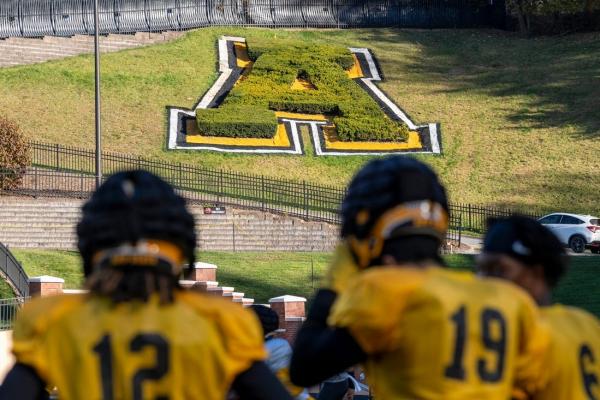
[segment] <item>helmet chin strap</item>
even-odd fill
[[[92,258],[92,263],[94,270],[109,267],[117,268],[127,266],[134,266],[164,269],[168,272],[176,276],[180,274],[183,268],[183,261],[184,259],[182,250],[174,244],[166,241],[147,239],[143,239],[134,244],[124,244],[111,248],[98,251]]]
[[[355,236],[349,236],[348,242],[357,259],[360,268],[367,268],[371,261],[381,256],[384,244],[386,240],[403,236],[413,236],[420,235],[431,236],[442,241],[448,228],[449,216],[445,209],[438,203],[428,200],[403,203],[385,212],[378,218],[369,235],[363,239],[359,239]],[[359,212],[356,218],[362,218]]]

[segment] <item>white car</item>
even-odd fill
[[[589,247],[592,253],[600,253],[600,219],[589,215],[584,215],[561,213],[552,213],[537,220],[555,233],[561,242],[570,248],[574,253],[583,253]]]

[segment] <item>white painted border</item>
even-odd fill
[[[437,124],[433,123],[429,123],[429,127],[431,146],[431,152],[435,154],[440,154],[441,150],[438,138],[439,137],[437,129]]]
[[[298,130],[296,125],[292,123],[292,129],[291,131],[292,141],[290,149],[279,149],[259,148],[255,149],[241,148],[237,149],[227,148],[222,148],[215,145],[199,145],[181,146],[177,144],[178,123],[179,121],[178,114],[181,113],[192,117],[195,116],[195,112],[183,109],[171,108],[169,111],[169,138],[168,149],[195,150],[208,150],[221,152],[240,153],[263,154],[286,154],[301,155],[303,150],[301,144]],[[293,121],[295,120],[281,119],[284,121]]]
[[[372,152],[358,153],[332,152],[327,152],[326,155],[359,155],[380,154],[403,153],[425,153],[440,154],[441,150],[438,137],[437,126],[434,122],[423,126],[417,126],[394,102],[381,91],[373,81],[380,81],[381,77],[375,63],[373,56],[368,48],[348,48],[353,54],[360,53],[365,56],[369,69],[370,74],[373,78],[360,78],[361,81],[371,90],[372,94],[387,105],[395,115],[401,119],[411,130],[415,130],[420,127],[429,126],[431,146],[431,151],[399,151],[384,153],[376,153]]]
[[[199,150],[208,150],[229,153],[275,154],[286,154],[301,155],[303,150],[301,145],[297,128],[294,124],[292,127],[292,149],[270,149],[266,148],[256,149],[239,148],[241,149],[224,148],[209,145],[181,146],[177,144],[178,126],[179,120],[178,116],[180,113],[191,117],[195,117],[195,110],[200,109],[207,109],[210,104],[234,71],[229,66],[229,53],[227,49],[228,42],[246,42],[245,38],[229,36],[222,36],[219,40],[218,44],[219,54],[219,66],[220,74],[217,80],[206,93],[202,98],[194,110],[190,110],[178,108],[170,108],[168,118],[168,149]]]
[[[387,105],[395,115],[399,117],[412,131],[420,127],[429,126],[431,146],[431,151],[414,151],[366,152],[338,152],[332,151],[324,152],[321,146],[318,126],[327,124],[326,122],[305,120],[281,119],[285,122],[290,122],[292,141],[291,149],[237,149],[216,147],[209,145],[181,146],[177,145],[178,114],[182,113],[191,117],[195,117],[195,110],[207,108],[232,74],[233,69],[229,68],[229,53],[227,49],[228,42],[246,42],[245,37],[223,36],[218,41],[219,55],[219,69],[221,73],[216,81],[201,99],[194,110],[173,108],[169,109],[168,136],[168,149],[207,150],[229,153],[274,154],[289,154],[298,155],[302,154],[302,148],[299,136],[298,124],[309,124],[316,156],[330,155],[337,156],[362,155],[377,155],[411,153],[427,153],[440,154],[441,150],[438,137],[437,125],[433,123],[426,125],[418,126],[388,97],[377,87],[373,81],[381,81],[381,76],[369,48],[348,48],[353,53],[360,53],[365,56],[372,78],[359,78],[375,96]]]
[[[388,106],[396,116],[397,116],[412,130],[416,130],[417,128],[416,124],[388,97],[372,82],[375,81],[382,81],[370,50],[366,48],[348,48],[353,53],[362,53],[365,57],[369,66],[369,71],[372,77],[373,78],[359,78],[371,91],[374,95]]]
[[[318,129],[318,125],[325,125],[320,121],[296,121],[300,123],[303,122],[310,124],[310,129],[313,140],[316,155],[323,156],[336,156],[369,155],[379,155],[402,154],[430,154],[434,152],[430,151],[415,151],[399,150],[384,152],[371,151],[367,152],[355,152],[333,151],[323,152],[320,141],[321,134],[320,136]],[[437,145],[437,133],[435,133],[435,142]],[[433,148],[433,132],[432,134],[432,150]],[[437,147],[439,154],[439,144]],[[435,128],[435,124],[432,124]]]

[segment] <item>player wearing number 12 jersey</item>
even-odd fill
[[[514,385],[534,390],[544,384],[543,357],[547,344],[547,333],[539,322],[538,312],[531,298],[518,287],[497,279],[481,279],[471,274],[443,269],[438,247],[448,227],[448,206],[444,189],[431,169],[414,159],[396,156],[370,162],[352,180],[342,206],[342,244],[327,274],[325,285],[317,294],[306,321],[297,337],[291,367],[291,378],[294,383],[307,386],[359,362],[365,365],[367,378],[377,398],[388,400],[402,399],[421,400],[507,400]]]
[[[551,341],[545,364],[549,377],[548,384],[538,391],[527,393],[517,392],[516,398],[529,398],[537,400],[600,400],[600,321],[592,315],[581,309],[551,303],[551,290],[558,282],[565,271],[567,262],[563,247],[555,235],[537,221],[521,216],[513,216],[508,218],[492,220],[485,238],[483,252],[478,261],[478,267],[485,274],[504,278],[521,286],[529,292],[540,306],[543,319],[551,327]]]
[[[232,386],[241,399],[292,399],[263,362],[265,356],[261,328],[256,317],[240,306],[212,296],[185,291],[178,285],[184,262],[193,265],[196,240],[193,217],[185,208],[184,200],[163,180],[145,171],[129,171],[113,175],[96,191],[83,209],[83,215],[78,227],[79,246],[90,295],[63,295],[33,300],[24,307],[14,326],[13,349],[17,362],[0,389],[0,399],[25,400],[45,398],[44,386],[57,387],[61,400],[83,399],[100,400],[172,400],[195,399],[223,400]]]

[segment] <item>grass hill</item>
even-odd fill
[[[380,86],[419,123],[441,121],[444,153],[441,157],[425,156],[448,186],[452,200],[487,205],[539,207],[545,211],[560,210],[600,214],[597,197],[600,192],[600,62],[600,33],[524,39],[507,32],[480,30],[407,30],[384,29],[332,30],[275,30],[219,27],[192,31],[175,42],[102,55],[103,97],[103,145],[105,149],[207,166],[327,184],[342,185],[369,158],[365,157],[324,158],[311,156],[270,156],[166,151],[166,105],[191,107],[216,79],[216,39],[223,34],[245,36],[251,46],[289,39],[373,49],[386,79]],[[86,147],[93,147],[93,56],[87,55],[37,65],[0,69],[0,108],[6,116],[17,121],[29,138]]]

